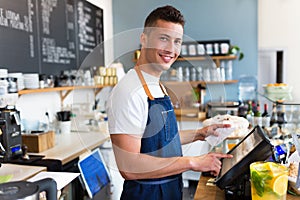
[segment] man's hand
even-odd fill
[[[230,128],[230,124],[215,124],[213,125],[207,126],[197,130],[196,135],[196,137],[200,140],[206,140],[204,139],[210,135],[218,136],[218,132],[216,130],[219,128]]]
[[[233,156],[229,154],[215,153],[209,153],[204,155],[196,157],[192,157],[192,170],[197,171],[206,172],[210,172],[212,175],[217,176],[219,173],[221,169],[221,163],[220,158],[232,158]]]

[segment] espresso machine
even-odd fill
[[[0,154],[1,158],[1,162],[7,162],[13,159],[15,159],[19,158],[23,155],[22,146],[22,138],[20,124],[20,115],[19,111],[13,108],[14,109],[8,109],[4,108],[0,110],[0,147],[2,154]]]

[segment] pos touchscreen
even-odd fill
[[[268,138],[264,134],[262,130],[259,126],[257,126],[251,130],[249,134],[248,134],[231,150],[227,153],[233,155],[233,158],[229,159],[225,158],[221,159],[222,167],[218,177],[216,179],[216,184],[220,189],[224,189],[226,186],[230,186],[231,183],[241,175],[246,173],[250,173],[249,165],[253,162],[258,161],[263,161],[270,157],[273,151],[273,147]]]

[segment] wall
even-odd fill
[[[300,6],[300,1],[296,0],[289,0],[285,1],[279,0],[259,0],[258,3],[258,27],[259,32],[258,37],[258,45],[259,49],[284,49],[286,54],[285,69],[285,80],[287,84],[293,86],[293,100],[299,102],[300,100],[300,93],[297,93],[297,89],[300,85],[299,75],[300,71],[299,64],[300,30],[299,22],[300,14],[299,10]],[[269,74],[263,74],[263,76],[269,76]]]
[[[257,67],[257,1],[249,0],[229,0],[225,1],[219,0],[202,0],[204,1],[191,0],[187,2],[175,0],[171,3],[167,1],[125,0],[127,1],[117,0],[88,0],[92,3],[104,9],[104,38],[106,47],[105,50],[105,61],[106,65],[110,65],[114,61],[120,59],[127,69],[133,66],[132,57],[132,53],[127,50],[133,51],[139,47],[139,32],[128,39],[121,33],[138,28],[142,28],[145,17],[151,10],[160,5],[171,4],[180,9],[185,16],[187,22],[185,29],[186,35],[197,40],[227,38],[231,39],[231,42],[240,46],[246,56],[243,61],[234,61],[234,79],[238,79],[240,75],[245,74],[256,75]],[[25,95],[20,97],[17,103],[17,107],[21,112],[21,117],[32,119],[41,119],[48,109],[54,113],[61,109],[59,93],[45,93],[43,94]],[[65,104],[71,105],[75,102],[86,102],[91,91],[87,92],[82,91],[82,95],[71,95],[65,100]],[[234,84],[226,87],[227,99],[237,99],[237,85]],[[126,50],[121,50],[126,46]],[[117,42],[114,46],[115,39]]]
[[[164,0],[158,1],[134,0],[113,0],[114,34],[116,36],[115,47],[115,59],[120,59],[128,71],[134,64],[132,61],[133,51],[139,47],[139,35],[145,19],[148,14],[156,7],[168,4],[175,6],[182,11],[186,19],[185,34],[189,37],[195,40],[230,39],[232,44],[238,45],[245,54],[245,58],[241,61],[234,61],[234,71],[233,78],[237,79],[244,74],[257,76],[257,0],[205,0],[200,1],[196,0],[183,1],[179,0],[168,1]],[[237,100],[237,84],[226,86],[226,95],[225,100]]]
[[[45,120],[45,112],[50,112],[54,117],[54,114],[62,109],[60,99],[59,92],[52,92],[48,93],[39,93],[26,95],[22,95],[17,102],[16,108],[20,110],[21,118],[26,119],[33,121]],[[113,34],[112,19],[112,0],[89,0],[90,2],[103,9],[104,15],[104,40],[109,40],[110,37],[111,39]],[[72,107],[73,104],[89,102],[92,104],[94,103],[94,96],[92,90],[76,90],[75,92],[71,92],[71,94],[65,99],[64,104],[65,107]],[[109,63],[113,56],[113,48],[108,47],[105,51],[105,61]],[[102,93],[108,93],[105,88]],[[100,103],[105,103],[101,101]]]

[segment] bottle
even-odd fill
[[[282,124],[286,124],[287,122],[287,120],[285,110],[285,105],[279,105],[278,107],[277,114],[277,118],[278,124],[280,128],[284,125]]]
[[[256,113],[257,109],[256,104],[253,100],[252,103],[252,109],[253,113]]]
[[[197,75],[196,68],[192,66],[190,70],[190,80],[192,81],[196,81],[197,79]]]
[[[240,104],[238,108],[238,115],[239,117],[243,117],[246,118],[247,112],[247,105],[245,105],[244,101],[240,101]]]
[[[256,107],[254,114],[254,118],[253,123],[254,126],[260,126],[261,128],[262,124],[262,116],[260,110],[260,106],[259,102],[257,102]]]
[[[187,65],[184,69],[184,73],[183,80],[186,81],[190,81],[190,69]]]
[[[248,104],[248,110],[246,115],[246,119],[248,120],[250,127],[253,126],[253,122],[254,114],[252,108],[252,101],[249,101]]]
[[[177,69],[177,77],[178,81],[182,82],[183,80],[183,67],[181,66],[180,65]]]
[[[231,80],[234,78],[232,77],[233,71],[233,63],[230,59],[229,62],[228,60],[225,66],[225,79],[227,80]]]
[[[279,134],[278,119],[277,110],[277,106],[274,102],[271,115],[270,124],[271,130],[269,134],[270,139],[271,138],[278,135]]]
[[[199,81],[203,80],[203,78],[202,67],[200,66],[198,66],[196,67],[197,71],[196,69],[197,73],[197,80]]]
[[[163,73],[165,75],[163,76],[162,77],[169,81],[177,81],[178,80],[177,71],[176,69],[170,69],[169,71],[169,75],[167,75]]]
[[[220,70],[220,81],[225,81],[226,80],[225,75],[225,62],[223,61],[220,62],[220,68],[219,66]]]
[[[273,125],[277,124],[278,120],[277,115],[277,110],[275,102],[273,105],[270,121],[270,127],[275,126]]]
[[[271,120],[270,115],[268,112],[268,104],[265,103],[264,106],[264,110],[262,114],[262,128],[269,127],[270,125],[270,118]]]

